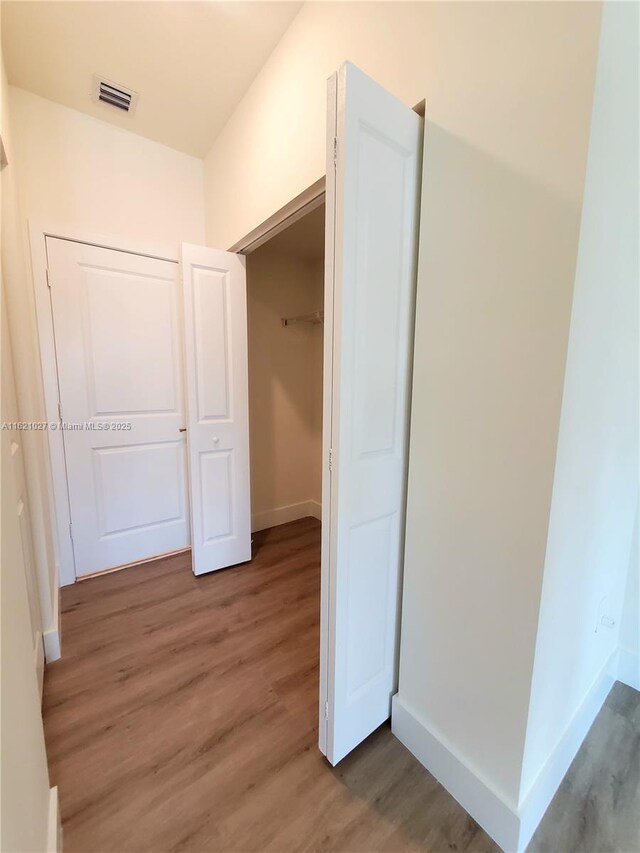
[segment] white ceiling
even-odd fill
[[[82,2],[2,0],[2,43],[9,82],[56,102],[104,120],[193,155],[203,157],[301,6],[300,2],[258,2],[205,0],[201,2],[154,2],[106,2],[95,0]],[[128,115],[111,106],[91,101],[92,76],[97,73],[140,94],[134,115]]]

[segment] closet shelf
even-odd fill
[[[324,320],[324,311],[316,311],[309,313],[287,318],[281,318],[282,325],[286,327],[292,325],[299,323],[321,324]]]

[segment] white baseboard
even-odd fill
[[[640,692],[640,658],[639,654],[625,647],[620,647],[619,652],[617,677],[616,679]]]
[[[43,632],[42,639],[44,650],[44,660],[45,664],[58,660],[61,656],[60,608],[60,594],[58,566],[56,564],[54,576],[53,599],[53,611],[51,615],[52,623],[50,627]]]
[[[60,610],[60,590],[56,585],[54,598],[55,602],[53,617],[53,624],[51,628],[45,631],[42,636],[44,648],[44,655],[45,663],[50,663],[61,658]]]
[[[434,734],[416,712],[405,704],[397,693],[393,698],[392,711],[392,731],[407,748],[485,830],[503,850],[515,852],[518,848],[520,821],[514,807],[510,805],[456,755],[451,747],[445,745],[442,739]]]
[[[409,750],[483,828],[503,850],[515,853],[521,853],[529,842],[604,702],[615,680],[611,665],[615,659],[613,655],[597,678],[519,807],[499,794],[455,752],[454,748],[429,729],[425,721],[396,694],[393,700],[392,731]]]
[[[61,650],[60,635],[57,627],[43,633],[44,654],[46,663],[50,663],[61,658]]]
[[[313,500],[308,500],[309,514],[318,520],[322,521],[322,506],[320,502]]]
[[[316,500],[308,500],[253,514],[252,517],[252,532],[258,531],[283,524],[310,516],[321,520],[321,506]]]
[[[47,853],[62,853],[62,832],[59,808],[58,790],[57,786],[50,789],[48,822],[47,827]]]
[[[616,679],[615,667],[617,654],[613,653],[593,683],[540,772],[525,795],[519,808],[521,824],[520,839],[523,850],[527,845],[540,822],[607,697]]]

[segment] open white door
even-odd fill
[[[190,479],[193,572],[197,575],[243,562],[251,559],[248,402],[247,328],[245,260],[241,255],[183,243],[182,262],[185,315],[185,336],[187,387],[187,439]]]
[[[396,691],[400,592],[404,537],[407,466],[422,129],[422,119],[348,62],[329,82],[325,299],[325,377],[323,514],[322,583],[320,694],[320,748],[334,765],[390,716],[392,695]]]

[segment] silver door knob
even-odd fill
[[[214,444],[218,444],[220,440],[219,437],[213,435],[212,440]]]

